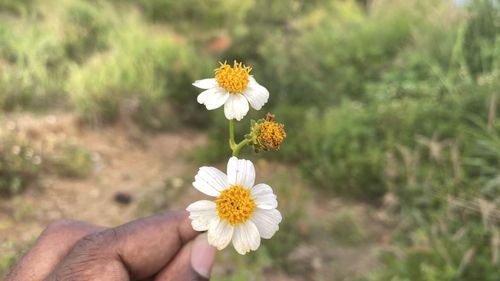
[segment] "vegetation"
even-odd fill
[[[34,154],[34,151],[29,144],[10,137],[0,136],[1,143],[0,148],[0,194],[4,196],[21,192],[23,189],[33,181],[39,171],[39,166],[41,159],[40,157]]]
[[[84,123],[96,126],[126,121],[152,131],[175,129],[182,124],[200,128],[211,122],[210,142],[196,154],[206,161],[216,161],[226,154],[226,123],[221,112],[212,120],[195,100],[197,91],[190,85],[196,78],[212,76],[216,61],[238,59],[259,70],[257,79],[271,91],[271,99],[266,108],[285,124],[288,137],[283,145],[278,157],[299,168],[307,182],[325,196],[341,196],[379,206],[388,194],[398,199],[389,208],[395,230],[391,238],[392,250],[382,253],[382,266],[364,278],[370,280],[497,280],[499,265],[500,135],[499,98],[500,80],[500,2],[496,0],[470,0],[466,6],[453,5],[451,1],[384,0],[370,1],[285,0],[281,1],[207,1],[200,5],[190,1],[100,1],[92,0],[50,1],[58,5],[44,5],[46,1],[6,1],[0,2],[0,107],[4,112],[68,110],[77,112]],[[33,160],[30,143],[4,138],[0,144],[0,193],[5,194],[17,193],[34,181],[40,168]],[[309,238],[298,231],[294,221],[303,219],[301,206],[284,214],[284,231],[278,233],[275,243],[267,243],[255,266],[268,266],[270,258],[278,260],[277,264],[288,270],[286,263],[279,261],[298,240]],[[57,157],[77,166],[56,164],[64,174],[79,176],[91,157],[85,150],[69,148],[72,156]],[[348,212],[338,216],[338,225],[350,225],[354,244],[366,238]],[[249,124],[237,124],[236,130],[247,131]],[[244,273],[238,272],[233,278],[245,279]],[[334,235],[345,237],[345,233],[336,229]],[[253,119],[263,118],[252,112]]]

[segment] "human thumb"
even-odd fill
[[[208,244],[207,235],[205,234],[201,234],[193,241],[193,245],[191,251],[191,266],[193,270],[203,277],[209,279],[211,274],[212,269],[214,262],[216,250],[214,247]]]
[[[185,280],[188,281],[200,281],[209,280],[214,262],[216,249],[208,244],[207,238],[207,234],[200,234],[192,241],[191,241],[182,248],[171,263],[159,273],[155,276],[155,281]]]

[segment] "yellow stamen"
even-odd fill
[[[226,220],[229,224],[233,225],[242,223],[248,220],[252,214],[254,210],[256,205],[255,200],[251,198],[250,194],[250,190],[243,187],[239,185],[235,185],[223,191],[220,196],[216,200],[216,207],[218,215],[222,220]]]
[[[215,78],[220,86],[229,92],[235,94],[242,93],[246,89],[249,82],[249,75],[251,68],[244,65],[240,62],[235,61],[232,67],[225,62],[220,64],[222,65],[219,68],[215,69]]]
[[[259,131],[257,138],[257,141],[263,149],[272,149],[279,150],[280,146],[286,137],[286,135],[283,124],[278,123],[274,121],[274,116],[268,113],[264,122],[260,124]]]

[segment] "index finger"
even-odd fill
[[[130,275],[131,279],[144,279],[154,275],[170,262],[183,245],[193,239],[199,233],[192,229],[187,211],[172,213],[165,213],[133,221],[124,225],[88,235],[78,242],[70,253],[55,271],[56,275],[58,270],[63,271],[68,267],[71,271],[76,265],[85,266],[89,272],[94,266],[98,272],[108,265],[109,270],[126,275]],[[117,265],[114,269],[110,268]]]
[[[135,221],[110,230],[116,232],[112,234],[115,238],[114,243],[114,247],[118,256],[132,275],[139,279],[147,277],[157,272],[169,262],[181,248],[186,243],[195,238],[198,232],[193,229],[187,212],[183,212],[162,214]]]
[[[145,278],[152,274],[157,272],[169,262],[181,248],[184,244],[195,238],[198,232],[193,230],[187,211],[175,213],[168,213],[147,218],[131,222],[122,226],[115,228],[115,246],[116,252],[126,267],[133,276],[139,278]]]

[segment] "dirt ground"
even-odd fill
[[[124,124],[103,128],[87,128],[80,126],[73,116],[65,114],[44,116],[14,116],[4,119],[0,128],[14,127],[28,132],[35,139],[50,135],[57,141],[70,142],[86,148],[92,153],[93,170],[90,176],[77,179],[66,178],[43,172],[36,187],[29,188],[23,193],[7,199],[0,199],[0,258],[17,245],[25,245],[33,241],[50,221],[60,219],[81,220],[104,226],[114,226],[160,210],[182,210],[192,201],[200,199],[200,195],[190,184],[197,168],[190,156],[194,150],[206,141],[205,135],[199,132],[188,130],[156,134],[139,134],[134,127]],[[292,263],[302,265],[297,274],[271,270],[254,280],[350,280],[377,267],[377,254],[388,239],[388,232],[384,224],[383,213],[363,204],[345,202],[340,199],[326,199],[313,193],[309,187],[303,186],[302,194],[295,194],[298,198],[307,193],[308,199],[304,206],[303,224],[299,228],[310,238],[306,241],[299,241],[289,257]],[[289,167],[280,166],[263,160],[256,162],[257,175],[261,174],[263,179],[268,179],[277,174],[288,178]],[[221,261],[213,271],[222,277],[229,270],[225,261],[231,260],[231,249],[226,249],[218,256]],[[131,202],[127,204],[116,202],[117,192],[130,197]],[[361,241],[346,241],[343,237],[352,235],[349,231],[359,232]],[[288,208],[292,203],[279,201],[281,208]],[[336,231],[336,227],[343,228],[345,223],[348,234]],[[160,192],[168,196],[156,196]]]

